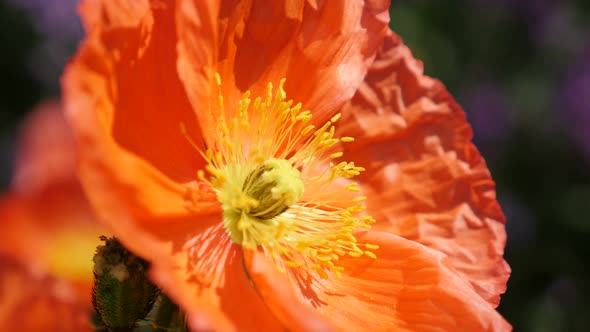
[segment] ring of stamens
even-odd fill
[[[335,125],[341,114],[336,115],[319,128],[309,124],[313,114],[308,110],[302,110],[302,105],[287,99],[283,88],[286,79],[282,79],[274,96],[272,83],[268,83],[265,99],[258,97],[252,101],[249,91],[244,93],[233,116],[227,120],[223,115],[217,119],[218,135],[215,146],[201,152],[207,163],[208,177],[202,169],[198,174],[199,179],[213,188],[222,207],[224,226],[232,241],[250,249],[261,249],[274,260],[279,268],[307,266],[324,279],[331,273],[338,275],[344,269],[337,264],[338,258],[347,255],[354,257],[366,256],[376,258],[373,252],[379,246],[359,243],[353,234],[361,228],[370,228],[375,219],[367,215],[360,215],[364,208],[361,204],[367,197],[359,195],[360,189],[354,182],[337,189],[356,193],[353,199],[341,198],[337,191],[330,200],[316,198],[313,193],[326,193],[338,178],[351,179],[365,170],[351,162],[333,162],[344,154],[331,151],[336,144],[355,141],[352,137],[335,138]],[[223,97],[220,92],[218,99],[219,114],[225,114]],[[221,79],[216,73],[216,80],[221,92]],[[182,133],[192,142],[181,123]]]

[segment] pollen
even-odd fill
[[[344,152],[339,150],[340,145],[355,141],[352,137],[335,137],[335,123],[342,117],[339,112],[318,128],[310,122],[313,112],[303,109],[302,104],[287,100],[283,78],[276,89],[269,83],[263,96],[252,99],[250,91],[246,91],[236,105],[226,105],[223,96],[219,92],[216,128],[218,133],[214,143],[205,151],[199,151],[207,163],[205,170],[198,171],[198,178],[214,190],[222,207],[224,228],[232,241],[248,249],[260,250],[272,258],[280,270],[307,268],[321,277],[340,276],[343,269],[337,262],[342,256],[376,258],[377,245],[358,243],[355,234],[358,230],[371,227],[375,220],[364,213],[365,207],[361,204],[366,200],[357,184],[349,180],[365,170],[351,162],[333,160],[344,157]],[[195,146],[181,123],[182,134]],[[221,77],[216,75],[216,82],[221,92]]]

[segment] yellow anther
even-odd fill
[[[226,138],[224,138],[224,142],[229,151],[233,150],[234,144],[232,141]]]
[[[348,190],[354,192],[360,192],[360,188],[359,190],[358,185],[357,183],[352,183],[344,187]]]
[[[301,136],[304,136],[316,127],[313,125],[309,125],[303,129],[301,133]]]
[[[375,254],[369,251],[364,251],[364,255],[365,255],[371,258],[375,259],[378,257]]]
[[[364,206],[360,206],[361,205],[357,206],[352,206],[347,208],[348,211],[355,213],[357,213],[366,209],[366,207]],[[356,190],[352,190],[350,191],[354,191]]]
[[[314,269],[322,279],[327,279],[329,278],[328,274],[327,274],[322,266],[318,265],[314,265],[313,267],[312,265],[312,269]]]
[[[320,255],[316,257],[318,258],[317,259],[321,262],[328,262],[332,260],[332,257],[330,256],[324,255]]]
[[[318,253],[316,249],[309,249],[309,254],[312,258],[316,258]]]
[[[332,146],[337,143],[338,143],[338,139],[325,139],[321,144],[322,146],[327,148]]]
[[[302,104],[301,103],[297,103],[295,106],[290,109],[290,113],[295,114],[304,114],[312,116],[310,111],[300,112],[301,108],[302,108]]]
[[[295,117],[295,121],[297,121],[308,122],[311,118],[311,116],[309,115],[300,115],[302,114],[299,115]]]
[[[332,153],[330,156],[330,158],[334,159],[339,158],[343,156],[343,152],[335,152],[337,153]]]
[[[253,104],[254,109],[259,109],[261,105],[262,100],[261,99],[260,97],[257,97],[254,102],[254,106]]]
[[[332,123],[336,123],[341,117],[341,113],[337,113],[337,114],[333,116],[330,120]]]
[[[329,121],[322,126],[322,127],[316,131],[316,135],[319,135],[317,136],[324,134],[329,127],[330,127],[332,123]]]
[[[285,265],[292,268],[297,268],[302,266],[302,263],[298,262],[290,261],[285,261]]]
[[[333,250],[335,251],[334,252],[339,256],[343,256],[347,253],[342,249],[338,248]]]
[[[218,177],[222,175],[221,171],[216,168],[210,164],[209,164],[205,166],[205,169],[212,175]]]
[[[348,252],[348,254],[349,256],[357,258],[362,256],[363,252],[352,251]]]

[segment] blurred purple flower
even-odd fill
[[[76,10],[79,0],[8,0],[12,5],[25,11],[30,16],[31,20],[39,32],[43,33],[52,39],[67,40],[77,40],[81,38],[82,34],[82,28]]]
[[[550,8],[550,0],[517,0],[519,1],[511,0],[471,0],[472,4],[484,11],[489,12],[490,10],[495,11],[501,11],[504,15],[518,17],[526,22],[529,27],[534,27],[541,23],[545,17],[549,14]]]
[[[587,38],[587,30],[582,23],[578,11],[574,8],[572,4],[560,4],[551,7],[544,15],[542,19],[540,19],[532,32],[532,39],[541,47],[560,56],[570,56],[578,52],[581,45],[583,45]]]
[[[485,156],[493,155],[502,142],[510,137],[513,125],[510,117],[511,111],[511,102],[498,83],[491,80],[480,79],[472,81],[470,86],[460,93],[460,99],[464,108],[467,112],[469,121],[472,125],[474,130],[474,140]]]
[[[77,5],[80,0],[8,0],[14,7],[22,9],[30,18],[31,23],[44,38],[33,50],[28,56],[28,65],[30,73],[53,94],[59,94],[59,77],[69,57],[74,53],[76,45],[83,35],[81,23],[77,13]]]
[[[533,211],[517,196],[509,192],[504,192],[500,197],[500,202],[503,208],[505,214],[508,221],[506,225],[507,237],[507,242],[506,251],[518,251],[529,248],[533,245],[537,234],[538,220]]]
[[[554,10],[550,0],[521,0],[517,1],[509,0],[503,0],[510,4],[513,12],[517,18],[522,19],[528,28],[532,38],[542,29],[551,13]]]
[[[541,0],[471,0],[472,4],[481,11],[496,16],[508,17],[524,26],[531,41],[539,46],[552,51],[565,52],[569,54],[579,46],[581,41],[587,34],[581,32],[584,28],[580,23],[579,12],[576,11],[573,1]]]
[[[579,55],[577,60],[566,69],[565,78],[561,91],[560,98],[557,103],[562,111],[564,126],[567,132],[576,143],[585,157],[590,161],[590,62],[590,44]]]

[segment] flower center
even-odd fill
[[[273,158],[266,161],[247,176],[242,188],[242,191],[252,198],[256,200],[257,204],[244,212],[255,218],[264,219],[269,219],[274,217],[285,211],[288,207],[296,203],[303,193],[304,186],[301,177],[300,172],[296,169],[286,160]]]
[[[285,212],[289,207],[297,202],[303,193],[304,185],[299,171],[292,167],[291,163],[284,159],[271,158],[255,168],[244,177],[237,177],[236,181],[224,181],[217,191],[218,198],[222,204],[225,228],[233,241],[250,248],[255,248],[258,244],[266,243],[271,240],[265,238],[265,234],[271,235],[273,224],[270,220]],[[244,178],[240,187],[240,178]],[[270,229],[263,229],[267,225]]]
[[[372,250],[378,249],[375,245],[358,243],[354,234],[361,228],[370,228],[375,219],[362,213],[364,205],[358,205],[367,198],[358,194],[360,190],[357,184],[348,180],[365,170],[351,162],[334,162],[344,154],[336,149],[340,144],[355,141],[350,137],[336,138],[334,124],[340,117],[340,113],[333,117],[317,130],[314,125],[308,124],[312,117],[311,111],[302,111],[302,104],[293,105],[292,100],[286,100],[283,78],[274,96],[272,83],[268,83],[265,100],[258,96],[252,103],[249,90],[243,95],[234,114],[226,114],[222,95],[218,96],[219,117],[217,121],[218,136],[212,146],[203,155],[207,162],[206,170],[210,175],[206,176],[204,171],[199,171],[199,179],[213,188],[222,207],[224,226],[232,241],[249,249],[261,249],[272,258],[280,269],[293,268],[304,266],[317,272],[320,277],[327,278],[330,272],[339,276],[342,268],[337,265],[338,259],[344,255],[376,257]],[[188,140],[192,142],[181,124],[181,129]],[[221,87],[220,76],[216,75],[217,85]]]

